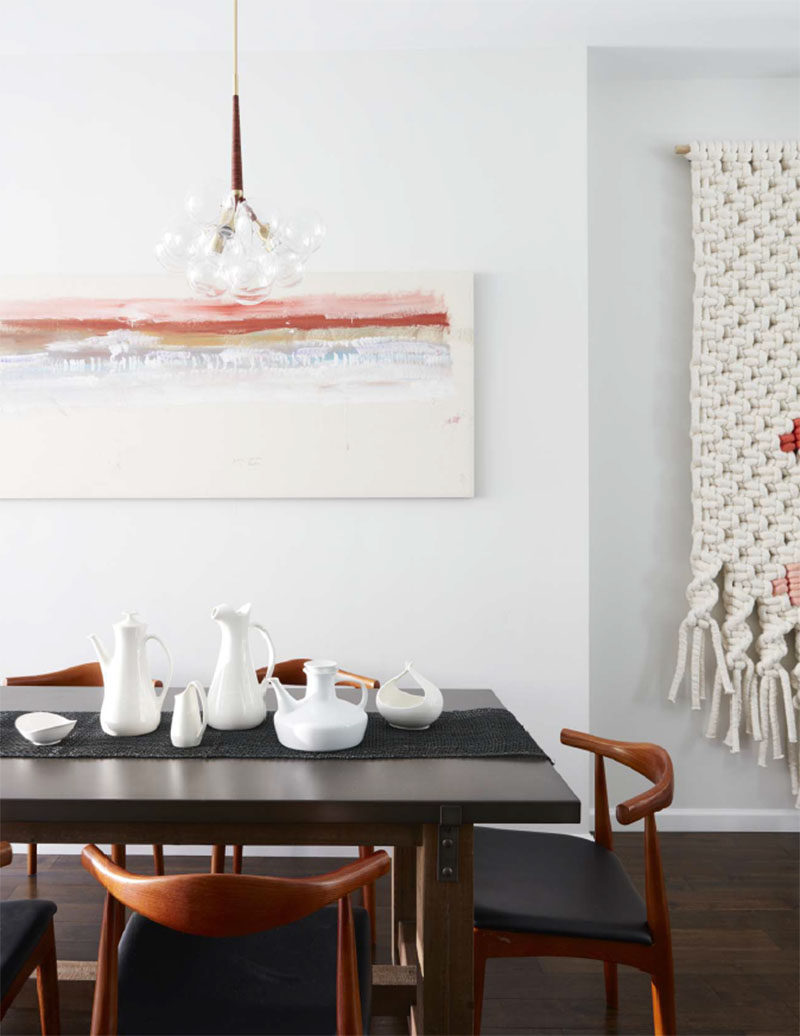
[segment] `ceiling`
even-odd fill
[[[800,4],[795,0],[240,0],[240,30],[242,51],[280,51],[499,48],[571,43],[593,47],[782,50],[784,54],[800,51]],[[16,3],[0,0],[0,54],[209,52],[228,48],[232,0],[27,0]]]

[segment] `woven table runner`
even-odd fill
[[[97,712],[62,713],[66,718],[78,720],[76,727],[64,741],[55,746],[35,746],[20,735],[13,724],[22,712],[0,711],[0,757],[67,758],[142,758],[163,759],[184,758],[207,759],[375,759],[525,757],[550,761],[548,757],[508,709],[482,708],[462,711],[445,711],[427,731],[410,731],[393,728],[378,714],[370,713],[364,739],[358,746],[340,751],[302,752],[287,748],[278,741],[270,712],[263,724],[250,730],[222,731],[207,728],[201,744],[197,748],[177,749],[170,742],[171,713],[163,715],[158,729],[150,734],[134,737],[110,737],[102,731]]]

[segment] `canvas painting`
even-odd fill
[[[285,296],[249,306],[193,299],[171,278],[15,280],[0,288],[0,496],[9,497],[390,497],[471,496],[473,492],[473,335],[471,274],[320,274]]]

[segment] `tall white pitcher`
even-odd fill
[[[109,652],[95,634],[89,637],[95,649],[102,671],[104,689],[100,720],[103,731],[112,736],[133,736],[149,733],[159,726],[163,703],[172,675],[172,661],[168,650],[160,638],[146,632],[147,626],[136,613],[126,613],[114,626],[114,648]],[[150,674],[145,648],[149,640],[158,643],[167,656],[169,671],[161,693],[156,692]]]
[[[213,609],[212,618],[219,624],[222,638],[216,668],[208,693],[208,725],[219,730],[249,729],[262,723],[266,716],[265,681],[271,677],[274,667],[274,649],[270,636],[264,627],[250,620],[250,603],[236,610],[228,605],[220,605]],[[268,665],[264,681],[258,682],[249,643],[249,631],[255,629],[265,640],[268,650]]]

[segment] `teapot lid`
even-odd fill
[[[123,612],[123,618],[114,624],[114,628],[120,628],[124,629],[129,628],[144,628],[146,624],[134,610],[130,612]]]
[[[312,659],[305,662],[303,668],[307,675],[309,672],[327,675],[333,675],[337,674],[339,670],[339,666],[337,662],[330,660],[318,660]]]

